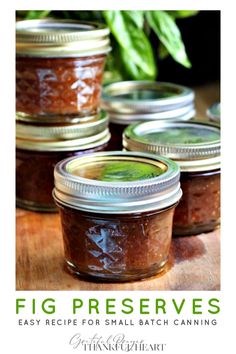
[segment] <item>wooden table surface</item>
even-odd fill
[[[37,213],[18,209],[16,211],[16,290],[220,290],[220,229],[210,233],[194,236],[173,238],[170,253],[169,262],[165,272],[160,275],[140,281],[124,283],[98,283],[79,279],[67,273],[64,268],[63,246],[59,216],[58,214]],[[201,87],[195,88],[196,96],[197,117],[204,117],[206,108],[214,102],[219,100],[219,85],[214,84]]]

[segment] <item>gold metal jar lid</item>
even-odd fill
[[[88,211],[96,213],[100,212],[110,214],[121,214],[138,213],[148,211],[158,211],[171,206],[178,202],[182,194],[179,181],[180,175],[180,171],[178,166],[175,162],[163,157],[145,153],[117,151],[113,152],[94,153],[85,156],[69,158],[59,162],[54,169],[55,186],[53,194],[56,201],[64,205],[80,210]]]
[[[196,112],[193,104],[189,104],[189,105],[167,111],[156,112],[152,113],[125,113],[115,112],[109,111],[109,119],[111,123],[125,126],[143,121],[158,121],[162,120],[173,121],[185,121],[191,119],[195,116]]]
[[[106,129],[100,133],[90,137],[76,139],[66,140],[59,140],[57,141],[53,140],[43,141],[39,141],[20,139],[16,138],[16,148],[24,150],[37,151],[45,151],[49,152],[56,151],[76,151],[92,149],[107,143],[110,139],[110,134],[108,129]]]
[[[87,115],[81,116],[77,114],[61,115],[31,115],[21,112],[16,112],[16,121],[19,122],[32,123],[30,124],[37,125],[44,124],[50,126],[48,125],[63,124],[68,124],[83,123],[91,121],[97,120],[98,116],[101,112],[99,110],[98,112],[90,115]]]
[[[69,151],[90,149],[106,143],[110,140],[110,135],[108,127],[108,116],[105,111],[101,111],[95,121],[87,121],[76,124],[50,125],[38,125],[19,122],[16,123],[16,147],[21,149],[43,151]]]
[[[195,171],[214,170],[220,168],[220,128],[218,124],[210,123],[205,121],[195,120],[184,122],[168,122],[164,121],[160,122],[145,122],[131,125],[124,130],[123,137],[123,145],[126,150],[133,151],[143,151],[165,156],[172,159],[178,163],[182,171]]]
[[[105,25],[91,22],[86,22],[71,20],[64,20],[44,19],[42,20],[30,20],[18,21],[16,24],[16,53],[17,55],[37,57],[75,57],[88,56],[108,53],[110,51],[109,30]]]
[[[123,81],[106,85],[103,89],[102,96],[102,107],[109,112],[117,113],[136,114],[148,114],[174,110],[181,107],[188,106],[193,106],[194,97],[194,92],[190,88],[172,83],[164,82],[142,81]]]
[[[95,135],[105,130],[108,126],[108,116],[105,111],[101,111],[94,120],[90,121],[83,120],[79,123],[71,124],[50,124],[52,125],[44,124],[35,124],[17,121],[16,122],[16,137],[20,139],[41,140],[66,140],[83,138]]]

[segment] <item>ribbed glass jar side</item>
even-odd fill
[[[97,113],[100,103],[100,99],[102,83],[102,78],[106,55],[94,55],[94,56],[71,58],[43,58],[18,56],[16,59],[16,110],[19,114],[23,114],[31,116],[68,116],[72,115],[85,116]]]
[[[175,205],[169,208],[156,211],[140,213],[135,213],[123,215],[114,215],[84,212],[63,205],[57,202],[60,213],[64,244],[65,256],[65,262],[69,272],[78,276],[105,281],[126,281],[137,280],[155,275],[163,270],[168,260],[169,251],[171,242],[173,217]]]

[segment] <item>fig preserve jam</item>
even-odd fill
[[[204,172],[181,172],[181,187],[184,193],[180,202],[175,212],[174,219],[174,233],[177,235],[196,234],[213,230],[219,225],[220,221],[220,169]]]
[[[214,230],[220,223],[220,130],[219,125],[195,120],[182,123],[178,122],[172,123],[154,123],[149,122],[133,125],[127,128],[124,133],[123,142],[125,148],[129,150],[144,151],[160,154],[173,159],[179,164],[181,171],[181,175],[180,179],[183,195],[175,211],[173,225],[173,233],[176,235],[191,235]]]
[[[46,20],[29,20],[17,22],[16,27],[16,110],[18,114],[23,116],[27,115],[39,117],[40,116],[69,116],[77,115],[84,116],[96,113],[99,107],[103,72],[107,52],[109,51],[108,29],[102,25],[72,21]]]
[[[63,235],[66,265],[71,273],[80,276],[95,278],[105,281],[127,281],[147,277],[161,272],[167,262],[171,240],[174,209],[182,194],[179,182],[179,168],[177,164],[169,159],[142,153],[116,152],[106,152],[104,153],[96,153],[81,157],[75,157],[63,160],[56,165],[54,173],[55,180],[54,197],[59,208]]]
[[[63,125],[54,126],[26,124],[17,122],[16,127],[16,198],[17,206],[28,209],[38,211],[57,211],[52,195],[54,184],[53,170],[56,164],[61,160],[67,157],[87,154],[93,152],[102,151],[106,149],[110,136],[108,129],[108,117],[103,111],[97,119],[97,121],[79,124]]]

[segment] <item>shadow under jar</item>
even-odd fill
[[[67,157],[76,156],[106,150],[110,136],[108,129],[108,118],[106,112],[102,111],[95,120],[78,124],[55,125],[35,124],[18,121],[16,125],[16,202],[18,207],[36,211],[40,211],[55,212],[57,209],[52,196],[52,192],[54,185],[53,171],[56,164]]]
[[[59,208],[61,220],[64,244],[66,266],[71,273],[80,276],[105,281],[125,281],[136,280],[151,276],[162,271],[167,263],[171,240],[174,209],[182,194],[179,182],[179,170],[178,165],[168,159],[144,153],[108,152],[91,154],[86,157],[70,158],[58,163],[54,171],[55,179],[54,198]]]
[[[202,121],[196,120],[185,122],[174,122],[170,123],[164,122],[155,123],[151,122],[142,123],[129,126],[124,132],[123,139],[124,148],[130,151],[138,151],[151,152],[155,154],[160,154],[174,160],[179,164],[181,172],[180,182],[183,191],[183,195],[175,211],[173,225],[173,235],[190,235],[213,231],[220,223],[220,130],[219,125]]]
[[[122,135],[124,130],[128,125],[142,121],[178,120],[182,121],[190,119],[195,115],[194,100],[194,92],[189,88],[171,83],[147,81],[125,81],[109,84],[103,87],[101,106],[109,113],[111,137],[110,145],[112,150],[122,150]]]
[[[45,19],[43,20],[32,20],[20,21],[16,23],[16,110],[18,115],[36,117],[44,116],[51,117],[57,116],[73,117],[74,115],[86,116],[97,113],[100,103],[100,98],[103,72],[106,56],[110,49],[109,44],[109,29],[100,24],[67,20],[59,20]]]

